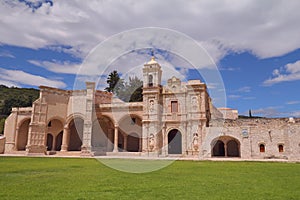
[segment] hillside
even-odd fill
[[[0,134],[4,133],[3,132],[4,121],[6,117],[10,114],[12,106],[13,107],[27,107],[32,105],[32,102],[36,100],[39,96],[39,90],[30,88],[31,89],[25,88],[20,88],[12,87],[10,88],[6,86],[2,85],[0,85]]]

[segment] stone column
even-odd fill
[[[141,136],[139,139],[139,152],[142,152],[142,141],[143,141]]]
[[[112,132],[113,130],[109,128],[108,131],[107,136],[106,140],[107,138],[107,152],[108,152],[112,151],[113,147],[113,133]]]
[[[56,143],[56,138],[53,134],[52,136],[53,138],[51,151],[55,151]]]
[[[123,138],[124,136],[124,150],[127,151],[127,145],[128,135],[126,134],[124,134]]]
[[[163,138],[162,145],[163,145],[162,148],[162,156],[166,156],[167,154],[167,147],[168,143],[166,133],[166,128],[165,123],[162,128],[162,140]]]
[[[19,128],[16,128],[15,135],[15,139],[14,143],[15,141],[14,150],[17,151],[18,151],[18,138],[19,132]]]
[[[91,143],[93,118],[94,114],[94,101],[95,87],[95,83],[93,82],[86,82],[86,109],[84,122],[83,133],[83,139],[82,143],[81,150],[82,155],[90,155],[92,150]]]
[[[149,144],[148,139],[148,130],[149,132],[148,128],[148,124],[144,123],[143,122],[142,131],[142,152],[146,152],[150,151],[148,149],[148,142]]]
[[[118,125],[115,125],[114,132],[114,147],[113,152],[118,152]]]
[[[229,157],[227,155],[227,142],[224,142],[224,147],[225,157]]]
[[[67,127],[65,127],[63,131],[63,135],[62,142],[61,151],[68,151],[69,142],[70,138],[70,129]]]

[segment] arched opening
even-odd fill
[[[28,133],[29,129],[30,119],[26,119],[28,120],[23,121],[19,128],[18,132],[17,141],[17,149],[18,151],[22,151],[26,149],[26,147],[28,139]]]
[[[281,144],[278,145],[278,150],[280,153],[284,152],[284,146]]]
[[[227,156],[230,157],[237,157],[241,156],[239,154],[239,145],[235,140],[231,140],[227,142]]]
[[[182,154],[182,136],[179,130],[175,129],[171,130],[168,134],[168,154]]]
[[[47,140],[46,144],[47,148],[47,151],[51,151],[53,146],[52,147],[53,143],[53,138],[52,134],[48,133],[47,136]]]
[[[49,121],[47,127],[47,140],[45,144],[47,146],[47,150],[50,151],[59,151],[61,148],[62,141],[63,123],[58,119],[53,119]],[[50,139],[52,143],[51,145],[50,143]],[[48,135],[50,134],[51,136]]]
[[[148,86],[151,87],[153,86],[153,75],[150,74],[148,78]]]
[[[114,131],[114,125],[112,121],[108,117],[102,116],[93,122],[92,133],[92,139],[91,143],[93,150],[93,151],[102,152],[109,152],[113,151]]]
[[[264,144],[260,144],[259,147],[260,152],[263,153],[265,152],[265,145]]]
[[[124,116],[119,122],[119,127],[118,132],[119,134],[118,139],[118,143],[119,151],[139,152],[141,150],[142,122],[141,118],[137,115],[133,114],[131,114]]]
[[[74,118],[70,123],[70,138],[68,147],[68,151],[79,151],[81,150],[83,134],[83,127],[84,123],[83,119],[79,118]]]
[[[240,157],[240,144],[238,140],[232,137],[228,136],[222,136],[212,141],[214,142],[211,143],[212,151],[212,156],[219,157]]]
[[[139,152],[140,139],[138,135],[139,134],[134,133],[130,133],[132,134],[128,135],[127,142],[127,151],[132,152]]]
[[[56,151],[60,151],[61,150],[62,140],[63,135],[63,131],[62,131],[56,136],[56,140],[55,149]]]
[[[213,152],[212,156],[225,156],[225,153],[224,142],[220,140],[218,140],[214,146],[213,148]]]

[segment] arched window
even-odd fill
[[[259,149],[261,153],[265,152],[265,145],[264,144],[260,144],[259,147]]]
[[[279,152],[283,152],[284,150],[284,146],[281,144],[278,145],[278,150]]]
[[[153,85],[153,76],[150,74],[148,78],[148,83],[149,87],[152,87]]]

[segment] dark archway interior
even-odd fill
[[[26,149],[26,147],[28,139],[28,133],[29,129],[30,119],[28,119],[23,122],[19,128],[18,134],[17,149],[18,151],[22,151]]]
[[[47,151],[51,151],[52,150],[53,138],[52,134],[49,134],[48,132],[47,137]]]
[[[56,151],[60,151],[61,149],[62,142],[63,132],[60,132],[56,137],[56,144],[55,149]]]
[[[220,137],[216,142],[212,144],[213,148],[212,149],[212,156],[219,157],[240,157],[240,146],[237,140],[236,139],[231,137],[226,136],[224,137]]]
[[[214,146],[213,149],[213,156],[225,156],[225,152],[224,143],[222,141],[218,140]]]
[[[140,140],[139,136],[135,133],[130,133],[132,134],[128,135],[127,142],[127,151],[132,152],[138,152],[139,150]]]
[[[83,134],[83,127],[84,123],[82,119],[80,118],[75,118],[75,119],[71,121],[70,128],[70,139],[68,147],[69,152],[70,151],[79,151],[81,150]]]
[[[182,137],[180,131],[176,129],[174,129],[170,131],[168,135],[168,153],[171,154],[182,154]]]
[[[227,156],[230,157],[239,157],[239,147],[238,143],[234,140],[231,140],[227,142]]]

